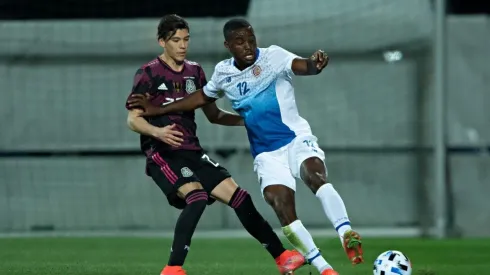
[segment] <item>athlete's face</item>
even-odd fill
[[[233,31],[231,37],[225,42],[225,46],[230,52],[239,66],[247,67],[253,64],[256,60],[257,46],[256,38],[252,27],[251,26],[244,28]]]
[[[190,38],[189,31],[186,29],[178,29],[175,34],[166,40],[160,38],[159,42],[160,46],[164,48],[164,54],[168,57],[178,62],[183,62],[186,57],[189,42]]]

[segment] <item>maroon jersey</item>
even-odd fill
[[[149,93],[151,102],[156,105],[165,105],[184,98],[198,89],[202,88],[206,83],[206,78],[204,72],[199,64],[191,61],[184,61],[184,66],[181,72],[175,71],[162,60],[157,58],[138,69],[135,75],[131,94],[142,94]],[[195,120],[195,111],[171,113],[165,115],[155,116],[146,118],[149,123],[157,127],[161,127],[176,124],[174,129],[183,133],[183,143],[178,147],[173,147],[155,138],[143,135],[140,135],[140,141],[141,149],[147,156],[155,151],[159,152],[173,150],[202,150],[196,133],[197,127]]]

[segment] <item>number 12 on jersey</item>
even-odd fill
[[[250,91],[247,87],[247,82],[241,82],[237,84],[237,88],[239,89],[239,93],[240,95],[244,95]]]
[[[304,140],[303,143],[313,151],[316,152],[318,152],[316,146],[316,145],[313,141],[309,140]]]

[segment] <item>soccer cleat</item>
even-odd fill
[[[352,230],[348,230],[350,231],[345,232],[343,238],[343,245],[349,259],[352,263],[354,266],[363,262],[363,257],[362,244],[360,235],[356,232]]]
[[[295,250],[287,250],[284,252],[278,257],[275,260],[280,273],[283,274],[293,274],[292,272],[304,265],[306,261],[303,255],[297,251]]]
[[[332,269],[328,269],[324,270],[321,274],[322,275],[338,275],[340,274]]]
[[[162,270],[160,275],[186,275],[186,273],[182,266],[165,266],[163,270]]]

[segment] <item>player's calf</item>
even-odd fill
[[[282,229],[284,234],[291,244],[305,257],[308,262],[316,267],[320,273],[328,269],[332,268],[328,262],[323,257],[314,242],[312,237],[297,217],[295,207],[294,191],[286,186],[280,185],[269,185],[264,190],[264,197],[268,203],[272,206],[282,224]]]
[[[228,204],[235,212],[240,221],[246,230],[265,247],[275,260],[280,272],[284,274],[295,270],[303,265],[305,261],[303,256],[299,253],[294,251],[287,251],[282,244],[279,238],[267,221],[262,216],[257,210],[247,190],[241,189],[230,177],[222,182],[211,191],[212,196],[223,202]]]
[[[303,265],[305,261],[303,256],[299,253],[294,251],[287,251],[282,244],[282,243],[269,224],[256,209],[251,197],[246,190],[241,189],[230,177],[222,182],[211,192],[212,196],[225,203],[235,210],[237,216],[244,227],[249,233],[263,245],[275,260],[279,270],[283,274],[294,271]]]
[[[341,238],[343,237],[344,233],[351,229],[350,223],[344,202],[339,194],[330,182],[328,184],[325,166],[322,160],[316,157],[306,159],[302,164],[300,171],[301,178],[310,189],[314,192],[316,196],[321,202],[326,215],[332,223]]]
[[[270,225],[257,210],[250,196],[246,190],[239,188],[238,187],[229,201],[228,205],[235,210],[235,213],[246,230],[266,248],[273,258],[277,258],[286,251],[279,238],[275,233]]]
[[[330,182],[328,184],[326,169],[323,161],[316,157],[306,159],[302,164],[300,171],[301,177],[307,186],[314,192],[316,196],[321,202],[326,215],[338,233],[345,250],[352,263],[356,264],[362,262],[362,253],[360,237],[355,231],[353,237],[346,232],[353,232],[346,208],[342,198]],[[344,238],[349,235],[348,239]]]
[[[294,191],[286,186],[280,185],[270,185],[265,188],[263,192],[264,198],[268,204],[272,207],[276,214],[282,226],[286,226],[297,220],[298,220],[295,207],[295,200]]]
[[[175,226],[174,237],[170,256],[168,266],[176,266],[178,267],[183,265],[191,244],[191,240],[197,225],[206,207],[208,199],[208,194],[202,189],[193,189],[193,190],[185,193],[185,199],[186,205],[179,217]]]

